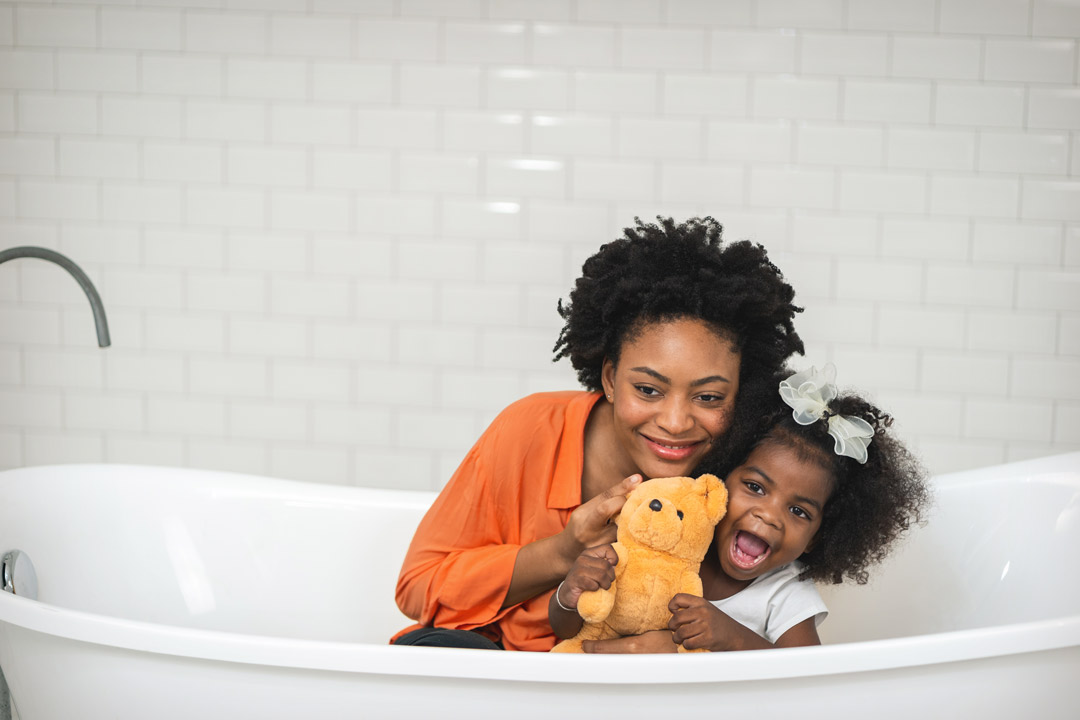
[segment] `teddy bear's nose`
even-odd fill
[[[653,499],[649,505],[650,509],[657,512],[661,511],[662,507],[663,507],[661,501],[657,499]]]

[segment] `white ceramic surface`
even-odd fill
[[[393,605],[393,585],[406,545],[432,494],[335,487],[221,473],[151,467],[91,465],[26,468],[0,473],[0,553],[17,547],[32,557],[41,591],[37,602],[0,592],[0,660],[21,720],[222,718],[493,717],[523,718],[670,717],[675,713],[796,712],[803,718],[871,715],[883,718],[986,716],[1074,717],[1072,694],[1080,666],[1080,453],[937,477],[934,514],[875,575],[871,585],[822,588],[833,613],[822,627],[824,647],[748,653],[652,657],[595,657],[389,647],[385,640],[408,622]]]

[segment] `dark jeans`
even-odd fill
[[[398,639],[394,644],[399,645],[497,650],[503,650],[501,644],[496,643],[478,633],[472,631],[440,628],[420,628],[406,634]]]

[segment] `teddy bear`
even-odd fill
[[[584,640],[617,638],[666,628],[671,616],[668,606],[674,594],[685,593],[701,596],[700,564],[712,541],[714,528],[727,511],[727,492],[723,483],[710,473],[696,479],[685,477],[657,478],[643,483],[629,494],[617,521],[617,541],[613,545],[618,557],[614,581],[610,588],[582,593],[576,607],[585,623],[577,635],[556,645],[551,652],[580,652]],[[690,652],[679,646],[679,652]]]

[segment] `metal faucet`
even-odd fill
[[[97,343],[99,348],[108,348],[111,343],[109,339],[109,323],[105,319],[105,306],[94,285],[79,266],[66,257],[47,247],[24,246],[0,250],[0,264],[16,258],[37,258],[54,262],[69,272],[74,277],[90,302],[90,307],[94,314],[94,326],[97,330]],[[23,592],[31,586],[21,589],[16,588],[13,571],[19,555],[17,552],[4,555],[0,567],[3,571],[3,589],[11,593],[28,596],[32,598],[37,596],[37,580],[35,577],[31,593]],[[0,668],[0,720],[11,720],[13,702],[8,685]]]
[[[29,246],[21,246],[0,251],[0,264],[9,260],[25,257],[37,258],[53,262],[68,271],[76,280],[84,291],[90,302],[94,318],[99,347],[108,347],[111,343],[105,312],[99,295],[90,279],[82,269],[67,257],[51,249]],[[1,590],[36,598],[36,576],[31,584],[20,589],[14,578],[14,566],[18,563],[20,552],[6,553],[0,562],[3,584]],[[13,716],[13,700],[1,668],[0,670],[0,720],[10,720]]]
[[[99,347],[108,347],[111,343],[105,312],[99,295],[91,281],[84,271],[66,256],[47,248],[28,246],[21,246],[0,251],[0,264],[9,260],[25,257],[37,258],[53,262],[66,270],[73,276],[85,293],[90,302],[95,323]]]

